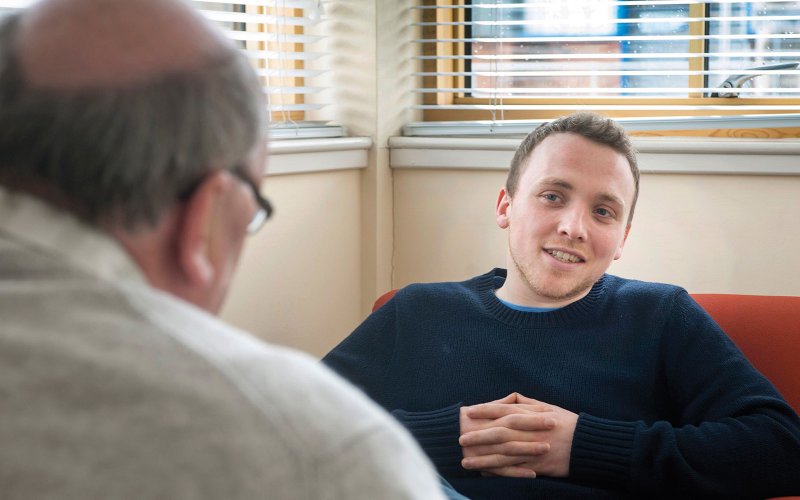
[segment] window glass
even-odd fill
[[[709,68],[713,71],[721,70],[730,77],[744,69],[800,62],[800,2],[737,2],[731,3],[710,4],[710,17],[718,20],[709,21],[709,34],[713,37],[709,41]],[[792,68],[765,70],[763,75],[753,77],[743,84],[746,89],[752,89],[739,95],[752,97],[781,96],[796,97],[800,82],[800,77]],[[719,86],[727,77],[714,74],[709,77],[711,86]]]
[[[656,1],[651,2],[599,0],[559,0],[527,2],[518,1],[472,0],[472,9],[466,9],[467,68],[465,84],[473,97],[661,97],[680,98],[710,96],[728,77],[744,72],[757,73],[753,68],[800,61],[797,36],[800,31],[800,2],[734,2],[697,4]],[[740,97],[796,96],[800,76],[794,67],[763,69],[767,74],[744,81]]]

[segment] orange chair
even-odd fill
[[[732,339],[756,368],[772,382],[796,412],[800,413],[800,297],[788,296],[762,296],[731,294],[692,294],[693,298],[706,310]],[[396,290],[390,290],[377,299],[373,307],[373,311],[385,303],[395,294]]]
[[[763,296],[728,294],[693,294],[692,296],[717,322],[758,370],[772,382],[796,412],[800,413],[800,297],[786,296]]]

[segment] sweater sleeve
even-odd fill
[[[387,370],[391,363],[394,350],[396,334],[395,308],[396,300],[392,299],[368,317],[346,338],[323,358],[322,362],[361,389],[376,402],[386,407],[384,395],[386,384]]]
[[[411,412],[403,410],[395,410],[391,413],[409,430],[434,464],[440,473],[448,477],[470,475],[474,474],[462,468],[460,463],[463,456],[462,449],[458,442],[460,434],[460,413],[461,403],[433,411],[421,412]]]
[[[323,358],[323,362],[361,389],[371,398],[392,414],[414,437],[434,464],[440,473],[450,476],[467,475],[471,474],[461,467],[462,452],[458,441],[460,434],[460,403],[431,411],[409,411],[398,409],[393,400],[396,395],[391,393],[387,379],[387,371],[391,365],[396,344],[396,299],[391,299],[371,315],[349,336]]]
[[[671,419],[652,422],[622,422],[586,414],[580,414],[573,441],[569,474],[574,480],[621,489],[650,496],[680,497],[690,491],[706,497],[751,498],[800,494],[800,421],[795,413],[766,379],[758,373],[719,327],[684,291],[676,297],[661,338],[661,367],[667,387]]]

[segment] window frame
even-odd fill
[[[701,92],[691,94],[685,98],[659,98],[656,105],[672,109],[646,110],[622,110],[613,108],[620,105],[654,105],[653,100],[645,98],[529,98],[503,97],[502,101],[505,106],[544,105],[547,109],[519,109],[491,110],[497,99],[472,97],[463,92],[440,92],[439,89],[468,89],[468,77],[461,75],[424,75],[420,78],[423,91],[421,99],[421,115],[424,122],[523,120],[548,120],[579,110],[593,110],[613,118],[708,116],[732,117],[746,115],[782,115],[795,108],[794,114],[800,112],[800,98],[740,98],[704,97]],[[439,59],[435,57],[469,55],[469,42],[421,42],[420,54],[428,57],[421,60],[421,73],[463,73],[468,71],[467,59]],[[467,21],[470,0],[420,0],[419,18],[423,23],[462,23]],[[469,38],[466,25],[420,26],[420,38],[425,40],[440,39],[448,40]],[[736,134],[763,137],[800,137],[800,127],[776,127],[772,129],[740,129]],[[639,135],[682,135],[699,136],[732,135],[725,129],[692,130],[675,130],[634,131]],[[711,2],[689,4],[689,16],[693,18],[704,17]],[[698,56],[689,58],[689,70],[705,70],[707,57]],[[707,22],[690,22],[690,35],[705,35]],[[705,40],[699,39],[689,41],[690,53],[704,54]],[[690,75],[689,87],[705,88],[704,75]],[[781,106],[787,109],[744,109],[744,107]],[[437,106],[463,106],[465,109],[429,109]],[[706,105],[708,109],[687,109],[699,105]]]

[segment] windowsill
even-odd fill
[[[367,137],[344,137],[342,138],[274,140],[269,143],[269,157],[267,169],[267,175],[282,175],[365,168],[368,163],[368,153],[373,141]]]
[[[633,137],[632,141],[640,154],[640,168],[643,173],[719,174],[741,175],[800,175],[800,139],[749,139],[666,137],[653,138]],[[391,168],[414,168],[506,170],[522,138],[467,138],[445,137],[393,137],[389,139]],[[709,161],[709,156],[713,156],[713,161]]]

